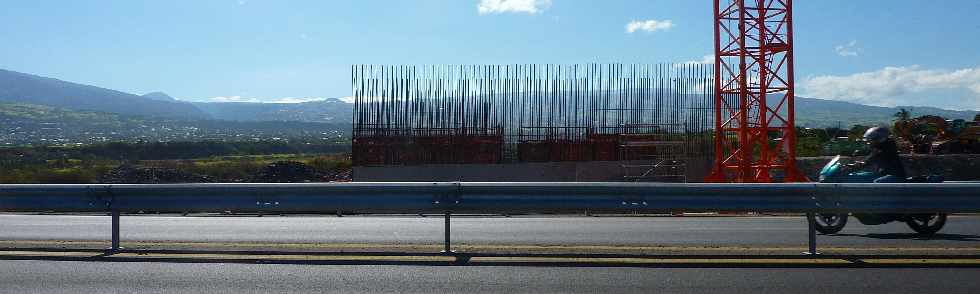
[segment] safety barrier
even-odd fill
[[[334,213],[342,211],[364,213],[442,213],[445,217],[445,252],[451,252],[450,233],[450,218],[453,213],[528,213],[634,212],[699,211],[768,212],[831,213],[857,212],[870,213],[947,213],[980,212],[980,183],[827,184],[821,183],[774,184],[675,184],[653,183],[549,183],[414,182],[410,183],[327,183],[305,184],[176,184],[58,185],[0,185],[0,212],[33,211],[78,212],[109,212],[112,216],[112,250],[119,250],[119,213],[144,211],[161,212],[193,212]],[[809,235],[810,253],[816,253],[816,235],[810,222]]]

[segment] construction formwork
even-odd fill
[[[625,161],[631,166],[652,165],[666,160],[683,161],[692,157],[712,159],[713,95],[712,66],[704,64],[659,64],[653,65],[587,64],[583,65],[497,65],[411,66],[359,65],[352,69],[354,107],[353,136],[353,158],[355,166],[439,164],[489,164],[531,162],[598,161]]]

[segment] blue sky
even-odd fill
[[[1,27],[0,68],[36,74],[139,94],[160,90],[186,101],[293,101],[350,95],[350,64],[436,64],[581,63],[597,62],[646,63],[699,61],[712,50],[711,0],[624,0],[620,1],[538,0],[385,0],[342,1],[238,0],[94,1],[37,0],[31,1],[6,1],[0,11]],[[973,15],[980,10],[980,0],[918,1],[797,0],[795,4],[797,82],[799,95],[880,105],[928,105],[954,109],[980,109],[980,19]],[[636,22],[631,33],[628,24]]]

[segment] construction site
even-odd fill
[[[931,154],[935,155],[946,154],[980,154],[980,114],[976,115],[972,121],[967,121],[963,119],[949,119],[935,115],[925,115],[913,118],[908,110],[902,109],[897,115],[893,127],[900,147],[904,153],[919,154]]]
[[[641,181],[684,182],[706,176],[713,156],[712,67],[704,64],[660,64],[656,65],[589,64],[583,65],[361,66],[353,67],[354,95],[353,159],[355,180],[374,180],[559,181]]]
[[[352,152],[354,181],[646,181],[669,182],[799,182],[808,180],[796,167],[792,6],[791,1],[714,1],[714,62],[707,63],[643,65],[635,64],[425,66],[356,65],[352,69],[354,107]]]
[[[424,66],[355,65],[352,69],[354,108],[352,149],[355,181],[646,181],[669,182],[799,182],[808,180],[796,167],[792,5],[790,1],[714,1],[714,62],[707,63],[643,65],[633,64]]]

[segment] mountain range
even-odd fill
[[[177,101],[165,101],[147,98],[119,91],[92,86],[68,82],[56,79],[4,70],[0,70],[0,102],[20,103],[52,106],[78,110],[88,110],[122,114],[126,115],[164,117],[187,119],[201,119],[209,117],[206,113],[189,103]]]
[[[352,119],[352,105],[336,98],[329,98],[324,100],[299,103],[264,103],[230,102],[218,103],[194,102],[193,104],[214,119],[236,121],[292,121],[334,123],[350,123]]]
[[[238,103],[192,102],[180,101],[162,92],[155,92],[139,95],[108,89],[6,70],[0,70],[0,102],[49,106],[72,110],[110,113],[131,116],[191,120],[218,120],[252,122],[267,121],[288,121],[330,123],[351,123],[351,105],[338,99],[330,99],[300,103]]]
[[[349,137],[349,124],[339,124],[291,121],[266,121],[244,122],[238,121],[173,119],[154,117],[129,116],[112,113],[76,110],[41,105],[0,102],[0,125],[3,129],[0,133],[0,146],[40,145],[67,145],[110,142],[236,141],[258,142],[272,140],[281,140],[325,143],[346,142]]]
[[[161,92],[156,92],[139,95],[108,89],[6,70],[0,70],[0,103],[40,105],[71,110],[118,114],[125,116],[164,118],[170,120],[211,120],[247,122],[280,121],[327,123],[336,125],[349,124],[352,120],[352,104],[336,99],[298,103],[190,102],[181,101]],[[886,107],[870,106],[841,101],[796,97],[796,125],[807,127],[835,127],[839,125],[845,127],[855,124],[871,125],[889,123],[901,107],[910,110],[914,116],[929,114],[955,119],[967,119],[972,120],[977,111],[961,111],[919,106]]]
[[[896,113],[903,109],[909,110],[913,117],[925,115],[936,115],[950,119],[957,119],[972,120],[980,111],[962,110],[951,110],[925,106],[908,106],[886,107],[865,105],[842,101],[820,99],[800,97],[796,97],[795,101],[796,107],[796,122],[798,126],[817,128],[838,127],[848,127],[852,125],[890,125]]]

